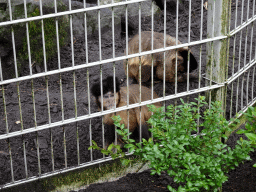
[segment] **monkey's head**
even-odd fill
[[[103,109],[106,110],[113,109],[115,106],[115,104],[118,105],[120,97],[119,94],[120,89],[120,85],[118,79],[119,78],[115,78],[116,90],[116,92],[114,92],[114,78],[111,76],[108,77],[102,81],[103,93],[103,100],[102,102],[101,93],[101,87],[100,83],[97,83],[92,86],[91,91],[94,96],[95,96],[98,107],[101,108],[102,103],[103,101]]]

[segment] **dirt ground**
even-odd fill
[[[7,130],[11,132],[60,121],[78,116],[86,115],[97,111],[97,107],[92,96],[88,96],[87,78],[89,78],[89,84],[92,85],[100,79],[101,66],[96,66],[79,70],[75,72],[66,72],[59,75],[54,75],[25,81],[4,85],[4,94],[0,95],[0,106],[4,106],[3,95],[6,102],[7,122],[5,116],[4,107],[0,107],[0,134],[5,134]],[[73,166],[93,160],[102,158],[101,154],[94,150],[92,154],[87,150],[90,145],[90,129],[92,130],[91,139],[102,145],[102,130],[101,117],[89,119],[28,134],[0,141],[0,186],[12,181],[12,170],[15,180],[26,178],[25,164],[27,168],[27,177],[35,176],[67,167]],[[227,89],[227,110],[226,117],[229,118],[241,109],[256,96],[256,86],[253,81],[253,70],[248,70],[242,78],[237,78]],[[114,187],[118,191],[164,191],[171,181],[166,175],[156,176],[150,176],[148,171],[136,174],[130,174],[118,181],[106,184],[113,192]],[[230,53],[234,52],[234,69],[233,66],[233,55],[230,54],[228,75],[229,77],[251,59],[255,57],[255,43],[251,31],[253,27],[249,26],[230,39]],[[244,187],[250,187],[247,191],[255,191],[255,172],[252,166],[253,162],[244,162],[246,163],[230,173],[230,179],[223,191],[243,191]],[[202,24],[202,39],[207,39],[207,10],[203,8],[203,20],[201,24],[201,0],[194,0],[191,9],[191,36],[190,41],[200,40],[200,28]],[[183,1],[179,7],[178,37],[181,42],[188,42],[189,6],[187,1]],[[74,35],[74,64],[79,65],[86,62],[85,37]],[[99,61],[99,39],[97,34],[88,38],[88,62]],[[175,36],[176,30],[176,9],[169,5],[167,6],[166,29],[167,34]],[[190,47],[201,67],[199,73],[204,74],[206,63],[206,44]],[[101,41],[102,60],[112,58],[113,54],[112,37],[102,34]],[[69,42],[60,52],[60,62],[62,68],[72,66],[72,55],[71,46]],[[188,87],[186,82],[177,84],[177,93],[186,91],[187,87],[191,90],[205,86],[205,79],[190,81]],[[247,2],[238,1],[236,27],[247,19]],[[122,56],[126,45],[125,34],[123,33],[115,38],[115,57]],[[126,78],[121,60],[115,64],[115,74],[123,85]],[[162,12],[160,16],[154,17],[154,31],[164,32],[164,16]],[[113,73],[113,63],[109,63],[102,66],[102,74],[103,78]],[[135,17],[129,30],[129,39],[138,33],[137,19]],[[141,31],[151,30],[151,18],[142,18]],[[48,71],[58,69],[58,59],[57,54],[47,65]],[[110,191],[102,184],[90,186],[86,191]],[[163,82],[154,82],[154,89],[159,96],[163,96]],[[165,95],[175,94],[174,84],[166,82]],[[232,5],[231,31],[235,26],[236,5],[234,1]],[[253,0],[249,0],[248,17],[252,16]],[[33,74],[43,72],[43,66],[33,68]],[[35,97],[35,108],[33,104],[31,84],[33,83]],[[23,68],[22,77],[29,74],[28,66]],[[193,94],[183,100],[191,101],[199,94]],[[256,156],[253,152],[252,157],[255,163]],[[39,142],[39,149],[36,148],[37,138]],[[173,103],[173,101],[166,101],[166,105]],[[18,95],[17,88],[20,92],[20,104]],[[97,185],[102,187],[94,190]],[[49,102],[46,98],[49,93]],[[27,152],[24,157],[24,148]],[[131,187],[125,190],[124,186]],[[63,92],[61,101],[61,88]],[[19,103],[22,110],[20,114]],[[138,175],[140,179],[134,180]],[[254,25],[252,31],[256,30]]]

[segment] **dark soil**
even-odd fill
[[[0,106],[4,106],[3,96],[5,100],[7,120],[5,116],[4,107],[0,107],[0,134],[6,134],[7,131],[14,132],[59,121],[75,117],[84,115],[98,111],[93,97],[88,97],[87,76],[89,80],[91,86],[100,79],[100,66],[96,66],[79,70],[75,72],[66,72],[59,75],[53,75],[36,79],[23,81],[18,84],[14,83],[3,85],[4,93],[0,95]],[[101,145],[102,141],[102,130],[101,117],[91,119],[39,131],[15,137],[0,141],[0,185],[12,182],[12,171],[14,181],[42,174],[83,163],[102,158],[101,154],[94,150],[92,154],[87,150],[90,145],[90,128],[92,139]],[[90,186],[87,190],[92,191],[106,191],[165,191],[167,186],[171,181],[166,175],[156,176],[150,176],[148,171],[136,174],[131,174],[115,182]],[[232,85],[228,86],[227,95],[227,111],[226,115],[228,119],[241,109],[256,96],[256,84],[252,81],[253,71],[249,69],[242,78],[238,78]],[[250,57],[255,58],[255,41],[251,34],[252,25],[248,25],[248,30],[244,29],[243,33],[239,33],[230,39],[229,77],[248,62]],[[253,162],[246,162],[235,170],[230,172],[229,180],[224,187],[224,191],[255,191],[255,171],[252,167],[256,154],[252,153]],[[200,29],[202,25],[202,39],[207,39],[207,10],[203,8],[203,23],[201,23],[201,0],[192,0],[191,17],[190,41],[200,40]],[[189,6],[187,1],[182,1],[179,8],[178,39],[182,42],[188,42],[189,16]],[[74,35],[74,65],[79,65],[86,62],[85,37]],[[88,37],[88,62],[94,62],[99,60],[99,39],[97,34]],[[190,47],[201,67],[201,74],[205,74],[206,58],[206,44]],[[176,10],[169,5],[166,20],[166,33],[175,37],[176,29]],[[101,41],[102,59],[110,59],[113,55],[112,38],[102,34]],[[61,68],[72,66],[72,50],[69,42],[60,52],[60,60]],[[190,81],[188,87],[186,82],[178,84],[177,89],[178,93],[206,86],[203,78],[201,81]],[[123,56],[126,45],[125,34],[121,33],[121,37],[117,35],[115,39],[115,57]],[[247,1],[243,4],[239,0],[237,12],[238,17],[236,27],[247,18]],[[115,74],[123,85],[126,78],[121,60],[115,64]],[[164,16],[162,12],[160,16],[154,17],[154,31],[164,32]],[[102,74],[103,78],[113,73],[113,62],[102,65]],[[129,39],[138,33],[137,18],[133,18],[131,28],[129,28]],[[47,64],[48,71],[58,69],[58,58],[56,54]],[[142,18],[141,31],[151,30],[151,18]],[[159,96],[163,96],[163,82],[154,82],[154,89]],[[175,94],[174,84],[166,82],[165,96]],[[236,4],[232,2],[231,30],[234,29],[235,23]],[[43,66],[33,67],[33,74],[45,71]],[[182,98],[186,101],[191,101],[199,95],[195,94]],[[249,17],[253,16],[252,7],[253,0],[249,0]],[[21,73],[22,77],[30,73],[26,65]],[[234,68],[232,68],[233,60],[232,54],[235,49]],[[63,95],[63,111],[62,113],[61,87]],[[175,101],[174,100],[164,102],[167,106]],[[35,106],[32,97],[32,90],[35,95]],[[75,76],[75,88],[72,82]],[[38,139],[39,148],[35,147]],[[126,190],[124,186],[133,187]],[[80,139],[77,144],[77,135]],[[103,186],[109,185],[110,189]],[[252,50],[250,44],[252,38]],[[49,93],[49,101],[46,100]],[[234,141],[229,145],[235,145]],[[256,30],[254,25],[252,31]],[[16,89],[19,88],[20,95]],[[243,18],[241,18],[243,8]],[[240,38],[242,43],[240,48]],[[27,166],[27,176],[25,166]],[[33,91],[31,86],[33,82]]]

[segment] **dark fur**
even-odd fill
[[[105,80],[102,81],[103,86],[102,84],[103,90],[103,95],[109,92],[114,92],[114,83],[113,79],[114,80],[112,76],[107,77]],[[91,93],[97,98],[100,96],[101,96],[101,87],[99,82],[98,84],[94,84],[91,89]],[[115,78],[116,86],[116,92],[119,92],[120,90],[120,84],[117,77]],[[96,99],[97,106],[100,108],[101,108],[101,106],[100,102]]]
[[[115,115],[119,115],[122,119],[121,123],[128,127],[127,110],[123,110],[125,111],[120,111],[115,114],[113,113],[105,115],[104,117],[105,135],[106,147],[115,140],[115,128],[114,123],[111,117]],[[129,110],[129,131],[133,133],[136,129],[138,133],[140,122],[139,120],[140,108],[134,108]],[[148,127],[146,122],[150,118],[151,114],[148,110],[147,106],[141,106],[141,122],[142,138],[148,139],[149,137]],[[116,84],[117,82],[116,89],[120,100],[116,101],[117,107],[127,106],[127,87],[120,87],[118,83],[118,79],[116,79]],[[139,103],[139,85],[135,84],[129,86],[129,104]],[[106,93],[110,91],[114,91],[113,81],[113,77],[108,77],[103,84],[103,93]],[[149,88],[142,86],[141,89],[141,101],[151,100],[151,91]],[[96,83],[91,89],[92,94],[96,97],[96,103],[100,109],[100,101],[97,100],[100,95],[100,83]],[[157,107],[161,107],[161,102],[153,104]],[[154,91],[153,99],[158,98],[157,94]],[[119,138],[117,143],[121,144],[121,140]]]

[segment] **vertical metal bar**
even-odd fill
[[[239,87],[239,83],[240,77],[238,77],[237,82],[236,96],[236,113],[238,113],[238,101]]]
[[[30,75],[32,75],[32,70],[31,59],[30,44],[29,33],[28,26],[28,22],[26,22],[26,29],[27,41],[28,49],[29,65]],[[24,156],[23,154],[24,158],[25,172],[26,178],[28,178],[27,162],[26,155],[26,146],[24,138],[24,135],[22,135],[23,150]],[[27,18],[27,9],[26,2],[27,4],[26,0],[24,0],[24,8],[25,18]],[[33,81],[32,79],[31,82]],[[32,88],[33,90],[33,87]]]
[[[236,98],[236,114],[238,111],[238,95],[239,83],[240,77],[238,77],[237,82]],[[238,4],[238,0],[236,0],[236,4],[235,19],[235,29],[237,25],[237,14]],[[235,33],[234,42],[234,48],[235,50],[236,35]],[[240,68],[240,55],[239,57],[238,66],[239,66],[238,71]],[[233,64],[234,66],[235,52],[234,50],[233,60]]]
[[[189,0],[189,20],[188,35],[188,43],[190,43],[190,37],[191,33],[190,35],[191,25],[191,1],[193,0]],[[189,74],[190,60],[190,50],[188,50],[188,52],[187,59],[188,57],[187,64],[187,72],[188,70],[187,75],[187,93],[189,90]]]
[[[243,94],[244,90],[243,92],[244,84],[244,80],[245,74],[243,73],[242,79],[241,92],[241,111],[243,108],[243,100],[244,92]]]
[[[232,77],[234,74],[234,68],[236,53],[236,33],[234,36],[233,44],[233,48],[232,63]],[[233,102],[234,86],[234,82],[232,82],[231,87],[231,94],[230,109],[230,120],[232,117],[233,106]],[[236,10],[235,14],[236,12],[235,19],[235,27],[236,29],[237,19],[237,3],[236,6]],[[236,97],[236,102],[238,101],[238,97]],[[232,3],[231,1],[230,4]],[[230,29],[230,26],[229,27]]]
[[[141,53],[141,4],[139,1],[139,53]],[[141,103],[141,57],[139,57],[139,103]],[[140,134],[139,132],[140,143],[142,140],[142,133],[141,118],[141,106],[139,107],[140,111],[140,115],[139,118],[140,124],[139,122],[140,126],[139,125],[140,132],[139,130]]]
[[[242,39],[243,30],[241,30],[240,34],[240,38],[239,53],[239,57],[238,66],[238,70],[240,70],[241,66],[241,61],[240,63],[241,57],[241,53]],[[242,2],[241,17],[241,25],[243,21],[243,14],[244,0]]]
[[[240,39],[239,48],[239,52],[238,67],[238,72],[241,68],[241,54],[242,40],[243,30],[241,30],[240,33]],[[243,14],[244,0],[242,2],[241,17],[241,25],[243,22]],[[237,93],[237,99],[238,97],[239,91],[239,87],[240,77],[238,77]],[[243,87],[243,81],[244,75],[242,78],[242,82],[240,83],[242,83],[241,88],[242,86],[241,90]],[[242,110],[242,106],[243,100],[241,96],[241,98],[241,108]],[[237,102],[236,111],[238,108],[238,99]],[[242,90],[241,95],[243,92]]]
[[[2,93],[4,112],[4,116],[6,127],[6,134],[10,133],[9,132],[9,128],[8,124],[7,115],[6,103],[5,98],[4,85],[2,85]],[[14,182],[13,164],[12,160],[12,156],[10,142],[9,137],[7,140],[9,153],[10,159],[10,164],[11,172],[12,182]],[[3,80],[2,68],[1,65],[2,67],[1,60],[1,56],[0,59],[0,67],[1,83]]]
[[[72,22],[73,24],[72,15],[71,13],[70,18],[70,27],[71,43],[72,59],[72,67],[76,66],[75,65],[74,58],[74,45],[73,38],[74,40],[73,33],[73,27]],[[75,119],[77,119],[77,104],[76,87],[76,74],[74,69],[73,74],[73,83],[74,95],[74,99],[75,115]],[[79,140],[78,127],[76,122],[76,132],[77,144],[78,160],[78,165],[80,160],[79,155]],[[67,166],[67,162],[66,149],[65,150],[65,166]],[[71,0],[69,0],[69,11],[71,11]],[[64,130],[64,134],[65,132],[65,128],[63,128]],[[64,147],[66,146],[66,143],[63,144],[65,144]],[[65,136],[64,137],[65,139]]]
[[[42,18],[41,22],[42,38],[43,49],[44,65],[45,72],[47,72],[46,55],[45,43],[44,28],[44,22]],[[45,76],[46,86],[47,98],[48,112],[49,124],[51,124],[50,108],[49,95],[48,80],[48,76]],[[36,142],[37,150],[38,162],[38,166],[39,176],[41,176],[41,171],[40,158],[39,143],[38,136],[38,132],[36,132]],[[42,5],[42,0],[39,1],[40,7],[40,16],[44,15],[43,14]],[[36,114],[35,107],[34,109],[34,113]],[[36,121],[35,119],[35,124],[37,124]],[[32,83],[32,88],[33,86],[33,81]],[[33,99],[34,101],[34,98]]]
[[[112,49],[113,53],[113,58],[115,58],[115,40],[114,25],[114,7],[112,7],[112,41],[113,51]],[[113,62],[113,77],[114,89],[114,93],[116,93],[116,81],[115,76],[116,78],[115,69],[115,62]],[[115,125],[115,144],[117,144],[117,134],[116,129],[117,129]],[[114,94],[115,105],[114,110],[116,109],[116,104],[117,106],[116,99],[116,94]],[[112,0],[112,4],[115,2]],[[115,114],[116,116],[116,113]]]
[[[228,29],[227,33],[229,34],[230,33],[231,21],[231,9],[232,1],[229,1],[229,5],[228,18]],[[228,71],[229,55],[229,45],[227,48],[227,58],[226,63],[227,63],[226,67],[227,65],[226,72],[226,77],[228,77]],[[232,81],[231,96],[232,94],[230,104],[232,107],[233,95],[233,83]],[[227,89],[228,87],[226,86],[225,94],[224,98],[225,96],[225,103],[227,103]],[[228,46],[230,42],[230,38],[228,38]],[[230,116],[232,116],[232,113],[230,109]],[[227,108],[225,107],[224,107],[225,109]],[[226,114],[226,111],[225,112]]]
[[[152,0],[151,5],[151,49],[153,52],[154,46],[154,4]],[[153,102],[154,97],[153,99],[154,91],[154,57],[152,53],[151,55],[151,99]],[[153,140],[153,135],[151,132],[151,136]],[[151,115],[153,115],[153,112],[151,112]],[[153,125],[150,127],[153,128]]]
[[[84,14],[84,18],[85,34],[85,48],[86,60],[86,64],[88,64],[88,47],[87,30],[87,15],[85,11]],[[90,101],[90,93],[89,74],[89,70],[90,69],[86,68],[87,72],[87,89],[88,105],[88,111],[89,115],[91,114]],[[89,134],[90,142],[90,146],[92,146],[92,134],[91,123],[91,119],[89,119]],[[90,149],[90,160],[93,161],[92,149]],[[86,0],[83,0],[84,6],[85,9],[86,7]]]
[[[246,28],[246,32],[245,47],[244,61],[244,65],[247,65],[246,60],[247,56],[246,52],[247,54],[247,43],[248,29],[248,25]],[[249,97],[248,93],[249,79],[250,69],[247,74],[247,79],[246,94],[246,105],[248,105],[248,97]],[[249,0],[247,2],[247,16],[246,21],[248,21],[249,17]],[[250,63],[250,59],[249,62],[247,63]]]
[[[126,56],[127,56],[129,52],[128,51],[129,47],[128,49],[128,8],[126,3],[125,8],[125,16],[126,34],[125,32],[126,36],[126,54],[125,52]],[[126,73],[127,79],[127,108],[129,105],[129,78],[128,73],[129,75],[128,71],[129,71],[128,59],[126,59],[126,67],[127,75]],[[129,108],[127,111],[127,118],[128,126],[127,124],[128,132],[128,139],[130,138],[129,135]],[[127,3],[127,0],[126,1]]]
[[[253,35],[254,35],[253,32],[254,22],[252,22],[251,27],[251,33],[250,48],[250,60],[249,60],[251,63],[252,59],[252,49]],[[252,17],[254,15],[255,5],[255,0],[253,0],[253,4]]]
[[[163,73],[163,96],[165,99],[165,94],[166,78],[166,53],[164,50],[164,59],[163,64],[164,68]],[[164,0],[164,46],[162,47],[166,48],[166,0]],[[163,102],[164,106],[164,112],[165,110],[165,101]]]
[[[16,51],[15,44],[14,31],[12,25],[11,28],[12,39],[13,53],[14,57],[15,73],[15,77],[18,78],[18,73],[17,64]],[[8,0],[9,9],[10,21],[12,21],[12,9],[10,0]]]
[[[9,138],[7,139],[8,147],[9,151],[10,161],[11,172],[12,182],[14,182],[14,175],[13,166],[12,155],[11,148],[10,139]]]
[[[246,60],[247,56],[246,58],[247,54],[247,43],[248,29],[248,25],[246,28],[245,40],[245,44],[244,47],[245,45],[244,54],[244,66],[246,66]],[[247,21],[249,16],[249,14],[248,16],[249,10],[247,13]],[[249,7],[249,2],[248,5]]]
[[[38,164],[38,175],[41,176],[41,171],[40,158],[39,143],[38,134],[38,130],[36,133],[36,146],[37,150]]]
[[[154,46],[154,4],[152,0],[151,5],[151,49],[153,52]],[[151,56],[151,100],[155,99],[153,98],[153,94],[154,80],[153,77],[154,79],[154,65],[153,67],[154,63],[154,57],[152,53]]]
[[[175,41],[176,45],[178,45],[178,26],[179,10],[179,0],[177,0],[176,3],[176,43]],[[176,57],[175,62],[175,96],[177,93],[177,64],[178,66],[177,62],[178,52],[177,54],[177,49],[175,49],[175,59]]]
[[[43,50],[44,62],[45,72],[47,72],[46,59],[45,42],[44,33],[44,29],[43,18],[41,21],[42,36]],[[36,132],[36,146],[37,150],[38,164],[38,172],[39,176],[41,176],[41,172],[40,157],[39,145],[38,132]],[[44,15],[43,14],[42,5],[42,0],[39,1],[40,5],[40,16]],[[45,77],[47,93],[47,98],[49,98],[48,95],[48,80],[47,76]],[[49,121],[49,125],[50,123],[50,106],[48,101],[48,109]],[[37,124],[35,120],[35,125]],[[34,101],[34,98],[33,99]]]
[[[141,3],[139,3],[139,55],[141,52]],[[139,57],[139,84],[140,88],[139,95],[139,103],[141,103],[141,57]]]
[[[41,23],[42,37],[43,50],[44,64],[45,72],[47,72],[46,56],[45,43],[44,28],[44,22],[42,18]],[[43,14],[42,5],[42,0],[38,1],[40,2],[40,16],[44,15]]]
[[[201,87],[201,74],[202,58],[202,45],[200,45],[199,56],[199,72],[198,89],[202,88]],[[201,0],[201,19],[200,34],[200,41],[202,40],[203,30],[203,0]],[[197,134],[199,134],[200,130],[199,131],[200,123],[200,119],[198,116],[197,121]],[[199,115],[200,112],[200,107],[197,112],[198,112]],[[200,92],[198,95],[198,100],[200,96]],[[199,105],[199,100],[198,103]]]
[[[53,144],[53,138],[52,129],[50,129],[50,137],[51,149],[51,153],[52,167],[52,171],[56,170],[55,169],[54,167],[55,167],[54,161],[54,157]]]
[[[60,57],[60,53],[59,38],[58,22],[58,19],[55,19],[56,31],[57,48],[58,66],[59,71],[61,68]],[[61,104],[61,109],[62,117],[62,121],[64,121],[64,113],[63,98],[62,80],[62,77],[60,72],[59,77],[60,90]],[[55,9],[55,13],[57,13],[57,4],[56,0],[54,0]]]
[[[248,103],[249,97],[248,89],[249,85],[249,81],[250,71],[250,69],[247,74],[247,80],[246,93],[246,106],[248,106],[248,105],[249,101]]]
[[[225,80],[226,70],[227,45],[227,39],[223,39],[225,40],[210,42],[212,43],[207,43],[207,61],[206,76],[210,79],[210,83],[206,82],[212,86],[212,80],[222,84]],[[228,13],[228,6],[229,0],[221,0],[217,1],[213,0],[208,0],[208,8],[207,29],[208,37],[213,37],[221,35],[227,35]],[[224,98],[225,94],[225,87],[216,90],[212,90],[208,96],[210,104],[211,100],[215,101],[217,100],[225,102]],[[218,14],[215,14],[216,8],[218,6]]]
[[[79,130],[78,123],[77,121],[75,127],[76,125],[76,131],[77,145],[77,155],[78,165],[80,165],[80,154],[79,141]]]
[[[227,13],[226,17],[228,21],[227,26],[227,34],[231,33],[230,32],[231,18],[231,7],[232,1],[228,1]],[[227,46],[226,62],[226,66],[225,71],[226,72],[225,77],[225,82],[228,77],[229,61],[230,54],[229,49],[230,51],[230,46]],[[228,115],[226,109],[227,97],[227,93],[228,85],[225,85],[224,93],[224,97],[223,104],[224,117]],[[227,40],[227,45],[230,45],[230,36]],[[223,59],[225,59],[224,56]],[[232,98],[231,99],[232,101]]]
[[[63,140],[64,150],[64,154],[65,168],[67,168],[67,156],[66,143],[66,131],[64,126],[63,128]]]
[[[100,13],[100,8],[98,11],[98,25],[99,41],[99,61],[103,60],[102,59],[101,46],[101,21],[100,23],[101,18]],[[102,75],[102,63],[100,66],[100,73],[101,89],[101,109],[103,112],[103,85],[102,80],[103,82]],[[103,144],[103,148],[105,148],[105,144],[104,131],[105,133],[104,126],[104,119],[102,115],[102,136]],[[98,4],[99,7],[100,5],[100,0],[97,0]],[[105,158],[105,154],[103,154],[103,158]]]
[[[253,71],[252,84],[252,89],[251,93],[252,101],[254,98],[254,93],[253,95],[254,91],[254,87],[255,77],[255,67],[254,65]]]
[[[199,58],[200,56],[199,61],[199,76],[198,87],[200,90],[201,86],[201,74],[202,58],[202,45],[200,45],[200,49]],[[203,0],[201,0],[201,20],[200,35],[200,40],[202,40],[203,30]]]

